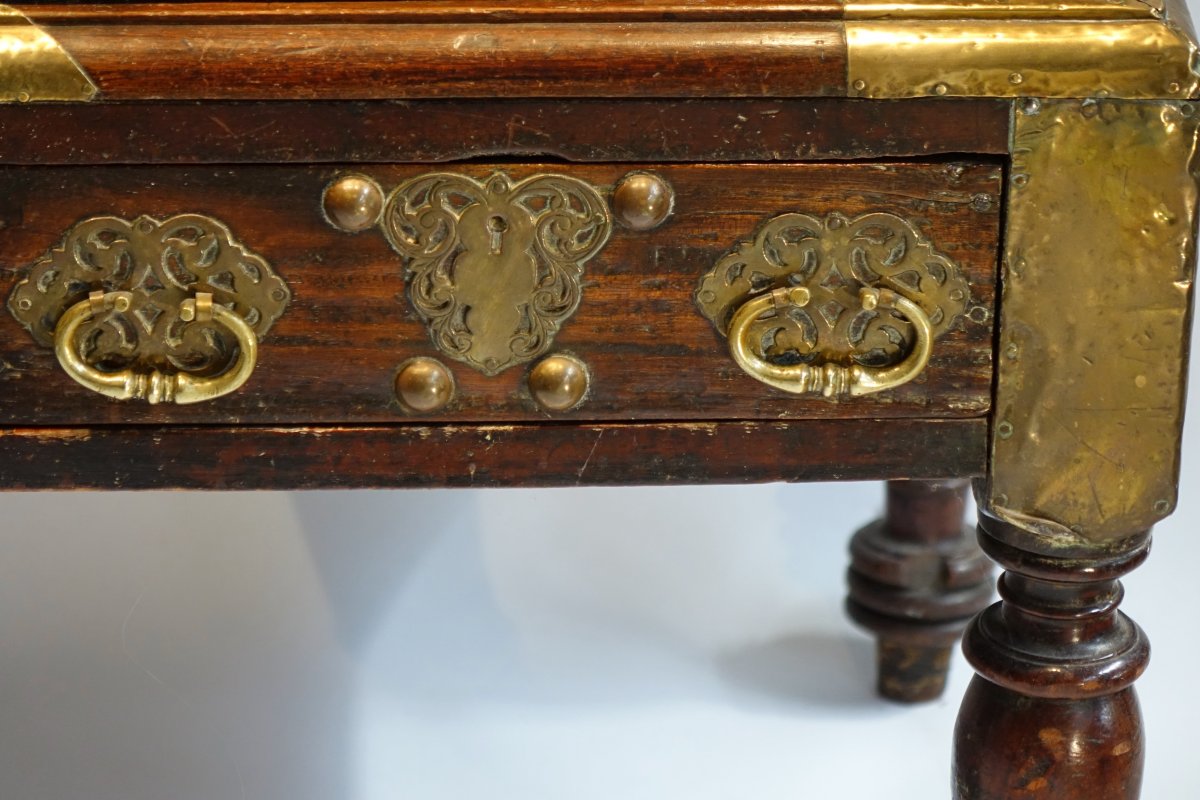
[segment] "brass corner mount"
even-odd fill
[[[0,5],[0,103],[19,103],[49,101],[90,101],[97,95],[98,89],[81,67],[50,34],[35,24],[21,12],[7,5]]]
[[[1013,0],[902,0],[853,0],[846,5],[849,96],[867,98],[954,97],[992,97],[1188,99],[1200,96],[1200,51],[1183,3],[1169,0],[1164,4],[1139,0],[1068,0],[1054,4]]]

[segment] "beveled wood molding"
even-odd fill
[[[1009,97],[1183,99],[1200,96],[1196,41],[1183,2],[1147,0],[1069,0],[1063,3],[921,0],[787,3],[605,0],[586,2],[508,0],[468,7],[445,0],[415,0],[404,3],[202,3],[21,5],[20,9],[60,40],[109,100],[325,100],[514,97]]]
[[[800,0],[796,2],[763,2],[759,0],[497,0],[493,2],[464,4],[459,0],[429,0],[338,2],[175,2],[104,4],[88,3],[22,4],[26,12],[45,24],[112,24],[222,22],[242,24],[284,23],[289,25],[338,22],[412,24],[546,22],[767,21],[835,20],[843,16],[843,4],[837,0]]]
[[[241,100],[310,99],[333,100],[516,97],[843,96],[846,70],[843,28],[837,22],[762,22],[530,23],[381,24],[337,23],[246,25],[223,23],[55,26],[52,31],[96,81],[105,100]]]

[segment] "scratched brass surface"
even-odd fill
[[[75,101],[90,101],[98,91],[91,80],[78,65],[49,34],[35,25],[22,13],[6,5],[0,5],[0,102]]]
[[[1200,92],[1200,77],[1192,70],[1197,44],[1186,30],[1159,20],[1108,21],[982,20],[920,20],[847,22],[849,95],[853,97],[894,98],[925,96],[993,96],[1161,98],[1189,98]]]
[[[1172,102],[1046,101],[1022,104],[1015,116],[1002,290],[997,383],[989,481],[981,498],[997,516],[1066,543],[1112,541],[1145,529],[1171,512],[1176,502],[1190,307],[1194,276],[1193,255],[1197,197],[1195,153],[1200,107]]]

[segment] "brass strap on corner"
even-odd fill
[[[1177,0],[1066,0],[1052,4],[1030,0],[851,0],[845,7],[849,97],[871,98],[950,97],[992,97],[1186,99],[1200,94],[1200,75],[1197,71],[1198,49],[1182,6]]]
[[[0,5],[0,103],[51,101],[91,101],[99,91],[91,79],[54,38],[19,11],[9,6]]]
[[[811,301],[811,291],[804,287],[784,287],[750,299],[739,307],[731,320],[728,337],[731,354],[740,367],[757,380],[792,394],[820,393],[826,397],[865,395],[898,387],[916,378],[929,363],[934,335],[933,326],[925,312],[913,302],[891,290],[866,287],[859,292],[863,310],[893,309],[903,314],[914,327],[915,341],[909,354],[899,363],[888,367],[874,368],[857,365],[845,366],[833,363],[785,365],[773,364],[756,351],[750,333],[752,323],[762,315],[772,311],[783,314],[788,307],[804,308]]]
[[[55,333],[55,352],[60,365],[70,377],[88,389],[117,400],[145,400],[152,404],[164,403],[191,404],[212,400],[237,390],[249,379],[256,366],[258,343],[256,334],[239,315],[213,303],[212,294],[201,293],[180,303],[180,318],[186,322],[215,322],[227,328],[237,340],[238,352],[232,364],[218,376],[201,377],[184,373],[165,373],[158,370],[140,371],[133,369],[110,372],[100,370],[88,363],[77,348],[77,336],[80,326],[98,314],[108,311],[126,312],[130,306],[132,293],[122,291],[105,293],[97,291],[65,312],[58,322]]]

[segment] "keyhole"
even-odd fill
[[[490,251],[492,255],[499,255],[502,251],[502,242],[504,233],[508,230],[509,226],[507,221],[502,215],[493,215],[487,219],[487,226],[490,236]]]

